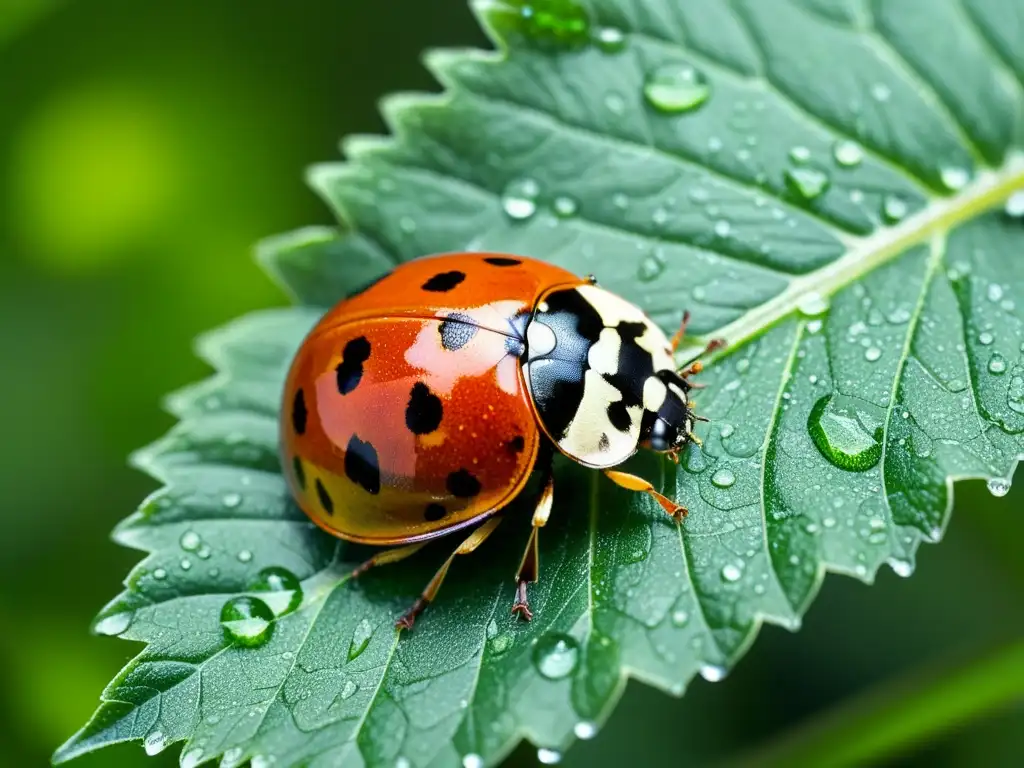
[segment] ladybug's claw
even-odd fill
[[[526,591],[527,580],[520,580],[518,584],[517,591],[516,600],[511,609],[512,614],[518,615],[520,619],[527,621],[532,620],[533,614],[529,607]]]
[[[395,623],[396,628],[401,629],[411,630],[419,613],[426,607],[427,603],[423,598],[419,598],[408,611],[399,618]]]

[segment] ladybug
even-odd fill
[[[363,544],[389,546],[354,570],[355,577],[373,566],[405,559],[436,537],[471,528],[397,626],[406,629],[435,596],[454,557],[474,551],[500,525],[502,510],[520,493],[535,468],[543,474],[543,486],[533,514],[533,527],[518,572],[513,614],[531,619],[526,586],[538,578],[538,532],[550,516],[553,494],[552,460],[556,450],[584,466],[598,469],[619,486],[648,494],[678,521],[687,513],[643,478],[613,469],[643,447],[677,458],[690,440],[695,417],[687,377],[702,370],[696,358],[678,369],[672,356],[685,331],[688,314],[671,342],[640,309],[588,279],[539,260],[497,253],[462,253],[431,256],[407,262],[331,309],[308,334],[292,362],[284,388],[280,443],[288,486],[298,505],[318,526],[336,537]]]

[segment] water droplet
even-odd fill
[[[412,763],[407,757],[403,756],[399,756],[395,762],[395,768],[412,768]]]
[[[491,645],[492,650],[495,655],[499,655],[505,652],[511,647],[513,638],[511,634],[507,633],[502,633],[495,637],[492,642]]]
[[[733,472],[727,468],[721,468],[714,473],[711,479],[712,484],[720,488],[728,488],[735,484],[736,478]]]
[[[200,559],[204,560],[209,559],[212,553],[210,547],[203,545],[197,550],[196,554]]]
[[[892,224],[897,223],[906,217],[908,210],[908,204],[901,197],[894,195],[888,195],[883,199],[882,214],[887,222]]]
[[[343,700],[346,700],[352,697],[358,690],[359,686],[351,680],[346,680],[341,690],[340,695]]]
[[[949,190],[954,192],[960,190],[968,183],[970,176],[968,170],[958,167],[947,166],[940,170],[940,178],[944,186]]]
[[[402,216],[399,220],[399,227],[402,232],[406,234],[413,234],[417,229],[417,223],[411,216]]]
[[[883,102],[888,101],[891,96],[891,90],[888,85],[880,82],[879,83],[875,83],[871,86],[870,91],[872,96],[876,101]]]
[[[271,609],[276,617],[280,617],[295,610],[301,602],[303,595],[299,579],[293,573],[282,567],[272,566],[261,569],[249,587],[248,591],[261,593],[260,597]]]
[[[663,252],[656,250],[641,260],[638,270],[638,276],[641,281],[646,282],[651,282],[661,275],[665,271],[666,263]]]
[[[1024,218],[1024,190],[1013,193],[1008,199],[1005,206],[1005,213],[1012,218]]]
[[[181,768],[195,768],[201,761],[204,755],[203,749],[199,748],[195,748],[187,751],[182,754],[180,762]]]
[[[571,674],[577,666],[579,653],[577,641],[568,635],[560,634],[547,634],[538,641],[533,651],[532,658],[534,665],[542,676],[551,680],[561,679]]]
[[[697,108],[707,100],[712,91],[703,74],[688,64],[676,62],[661,65],[648,74],[644,81],[643,92],[648,102],[659,111],[672,114],[686,112]]]
[[[613,115],[621,115],[625,112],[626,106],[626,102],[624,98],[621,94],[614,92],[610,92],[604,96],[604,105]]]
[[[865,359],[869,362],[874,362],[878,361],[881,357],[882,353],[880,349],[876,347],[870,347],[865,350],[864,355]]]
[[[169,745],[170,741],[161,731],[155,730],[145,736],[143,744],[146,755],[153,756],[160,753]]]
[[[882,425],[874,422],[872,416],[858,407],[858,401],[834,395],[826,395],[816,402],[808,416],[808,430],[815,444],[824,457],[841,469],[852,471],[864,471],[876,465],[881,457]]]
[[[895,558],[889,558],[887,562],[896,575],[906,578],[912,575],[913,569],[913,565],[908,561]]]
[[[827,312],[830,306],[829,299],[816,291],[811,291],[802,295],[798,301],[797,308],[800,313],[807,317],[814,317],[822,315]]]
[[[711,664],[704,664],[699,669],[699,673],[701,677],[710,682],[718,682],[725,678],[727,671],[724,666]]]
[[[561,753],[555,750],[547,748],[541,748],[537,750],[537,758],[540,763],[547,765],[557,764],[561,761],[562,757]]]
[[[994,302],[998,302],[1003,298],[1004,292],[1003,287],[997,283],[990,283],[987,289],[987,296],[990,301]]]
[[[229,768],[240,763],[244,755],[244,751],[242,747],[232,747],[225,751],[222,757],[221,766],[220,768]]]
[[[369,643],[373,633],[373,628],[368,620],[364,618],[358,623],[353,632],[348,652],[348,660],[353,660],[365,651]]]
[[[722,439],[728,439],[733,433],[734,435],[735,427],[731,424],[726,422],[726,423],[721,424],[719,432]]]
[[[806,201],[810,201],[816,199],[828,189],[830,181],[829,177],[823,172],[814,168],[808,167],[804,168],[787,168],[784,172],[784,178],[787,188],[794,194]]]
[[[121,635],[129,626],[135,614],[130,611],[125,611],[106,616],[97,620],[93,626],[93,631],[99,634],[110,636]]]
[[[574,727],[574,733],[576,737],[582,740],[587,740],[591,739],[597,734],[598,730],[597,724],[591,721],[579,721]]]
[[[247,549],[242,549],[237,555],[238,560],[243,563],[247,563],[251,561],[253,557],[253,553]]]
[[[537,211],[536,199],[540,191],[539,186],[535,180],[528,178],[514,180],[507,185],[502,195],[502,207],[509,218],[519,221],[529,219]]]
[[[574,198],[566,196],[559,196],[554,200],[553,207],[555,214],[561,218],[569,218],[575,215],[578,209],[578,205]]]
[[[258,647],[270,638],[274,616],[270,608],[261,599],[245,596],[238,596],[227,601],[221,610],[220,621],[226,636],[231,641],[247,647]]]
[[[553,46],[559,48],[573,48],[585,46],[591,42],[591,23],[586,8],[577,0],[558,0],[554,2],[548,2],[533,4],[525,4],[517,9],[518,13],[515,20],[518,30],[531,41],[542,46]]]
[[[742,569],[735,564],[729,563],[722,567],[721,574],[723,579],[728,582],[732,583],[738,581],[742,575]]]
[[[153,575],[154,579],[159,580],[164,580],[167,576],[167,571],[163,568],[158,568],[154,570]]]
[[[603,27],[598,30],[596,37],[596,41],[599,48],[606,53],[616,53],[622,50],[626,44],[626,37],[622,30],[614,27]]]
[[[806,146],[793,146],[789,152],[789,156],[792,161],[799,164],[805,163],[811,158],[811,152]]]
[[[1006,496],[1011,487],[1011,480],[1004,478],[995,478],[988,480],[987,485],[988,490],[993,496],[1000,497]]]
[[[833,156],[837,164],[843,167],[854,167],[860,164],[863,159],[863,151],[860,145],[853,141],[849,140],[840,140],[835,143],[833,147]]]
[[[192,566],[192,562],[187,558],[183,558],[179,564],[182,570],[190,570]]]
[[[721,219],[716,221],[714,227],[714,231],[715,235],[721,238],[728,237],[731,231],[731,225],[726,219]]]
[[[1006,371],[1007,367],[1006,362],[1002,356],[997,353],[989,359],[988,368],[989,372],[995,375],[1001,375]]]
[[[688,623],[689,615],[685,610],[677,610],[672,613],[671,618],[672,624],[677,627],[683,627]]]
[[[982,332],[979,336],[978,340],[981,345],[986,346],[990,346],[994,341],[994,337],[992,333],[986,332]]]
[[[225,507],[230,509],[238,507],[241,504],[242,498],[239,493],[232,492],[224,495],[222,499],[222,502]]]
[[[201,543],[201,538],[195,531],[186,531],[181,537],[179,542],[182,549],[186,551],[194,551],[198,549]]]
[[[464,756],[462,760],[463,768],[483,768],[484,764],[484,760],[479,754],[469,753]]]

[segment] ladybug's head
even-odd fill
[[[666,392],[663,402],[656,412],[646,412],[641,428],[641,446],[657,452],[677,454],[692,440],[692,431],[695,420],[688,394],[691,387],[684,378],[669,369],[656,374],[666,386]]]

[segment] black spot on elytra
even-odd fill
[[[308,416],[308,412],[305,401],[304,392],[300,387],[295,394],[292,411],[292,423],[294,431],[298,435],[303,435],[306,429]]]
[[[621,432],[628,432],[632,424],[625,402],[621,400],[609,404],[606,411],[609,420],[614,427]]]
[[[610,441],[608,436],[606,433],[602,433],[599,439],[599,450],[603,451],[607,451],[610,447]]]
[[[516,266],[522,263],[519,259],[503,257],[487,257],[483,260],[489,264],[500,267]]]
[[[452,351],[460,349],[470,342],[479,330],[471,316],[459,313],[451,313],[440,323],[439,332],[443,348],[447,350]]]
[[[342,355],[342,362],[336,367],[337,388],[340,394],[346,395],[355,389],[361,379],[363,372],[363,363],[370,357],[371,345],[364,335],[351,340],[345,345]]]
[[[478,479],[466,469],[462,468],[455,472],[450,473],[447,478],[446,485],[448,491],[454,496],[460,498],[471,498],[479,494],[481,490],[481,485]]]
[[[636,322],[622,321],[616,326],[616,330],[621,339],[625,342],[634,341],[643,335],[646,330],[645,324],[641,322]]]
[[[354,483],[360,486],[370,494],[379,494],[381,485],[380,470],[376,451],[371,443],[361,441],[357,436],[353,435],[347,446],[344,458],[344,470],[347,477]]]
[[[443,407],[440,398],[431,392],[428,386],[420,381],[413,385],[410,393],[410,397],[406,410],[405,419],[408,430],[416,434],[427,434],[437,429],[442,419],[443,413]]]
[[[522,452],[525,447],[525,440],[522,435],[518,435],[506,442],[506,448],[510,453],[517,454]]]
[[[423,290],[434,292],[446,292],[452,289],[464,281],[466,276],[462,271],[450,271],[435,275],[425,282],[422,286]]]
[[[544,314],[544,322],[554,330],[561,344],[563,331],[573,331],[585,340],[591,343],[597,342],[601,332],[605,326],[598,312],[593,305],[588,302],[580,292],[573,288],[553,292],[546,297],[547,310]]]
[[[305,490],[306,484],[306,478],[303,464],[301,458],[298,456],[293,456],[293,472],[296,483],[300,489]]]
[[[424,519],[427,521],[432,522],[440,520],[447,514],[445,507],[439,504],[433,503],[426,506],[424,513]]]
[[[316,490],[320,503],[327,515],[333,515],[334,506],[333,501],[320,479],[317,479],[315,483]]]

